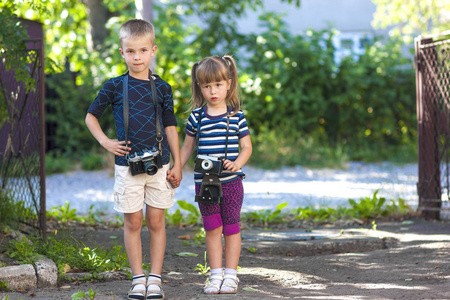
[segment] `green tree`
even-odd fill
[[[383,28],[392,27],[391,32],[395,35],[404,37],[406,43],[412,42],[412,38],[417,35],[423,35],[440,32],[450,29],[450,1],[446,0],[413,1],[407,0],[373,0],[377,7],[373,22],[374,26]]]

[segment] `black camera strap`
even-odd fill
[[[199,142],[200,136],[201,120],[203,111],[205,106],[202,106],[199,112],[198,122],[197,123],[196,142],[196,147],[197,157],[199,150]],[[230,117],[227,111],[227,120],[226,133],[225,152],[225,158],[223,159],[227,159],[228,144],[229,128],[229,119]]]
[[[149,79],[151,86],[152,98],[155,112],[156,126],[156,131],[157,135],[156,139],[158,143],[159,150],[162,154],[162,148],[161,143],[163,139],[160,122],[159,123],[158,104],[157,99],[156,88],[152,74],[151,70],[149,68]],[[128,72],[124,75],[123,82],[123,107],[124,119],[125,139],[126,145],[128,148],[128,136],[129,116],[129,112],[128,89],[128,79],[129,75]],[[127,157],[128,159],[128,154]]]

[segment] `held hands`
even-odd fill
[[[236,172],[241,168],[235,164],[236,163],[227,159],[225,160],[223,160],[223,165],[224,169],[228,170],[229,171],[232,173]]]
[[[119,141],[116,139],[108,139],[100,143],[105,149],[111,153],[120,157],[122,157],[125,155],[130,153],[131,149],[130,147],[126,147],[125,145],[125,141]],[[128,145],[132,142],[128,141]]]
[[[166,180],[170,182],[173,187],[175,188],[179,187],[182,177],[182,172],[180,167],[174,166],[169,170],[167,172]]]

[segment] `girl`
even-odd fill
[[[238,95],[238,81],[236,65],[234,59],[227,55],[223,57],[208,57],[194,64],[192,68],[192,83],[191,87],[192,95],[191,112],[186,125],[186,136],[181,151],[181,162],[183,167],[189,159],[195,148],[197,133],[199,138],[197,154],[213,156],[224,158],[223,163],[223,171],[219,178],[222,184],[223,200],[220,204],[199,202],[199,207],[201,212],[206,233],[206,245],[209,263],[211,268],[211,275],[204,288],[204,293],[208,294],[229,293],[236,293],[238,286],[237,269],[241,250],[240,221],[240,215],[243,199],[243,187],[242,180],[244,175],[241,169],[248,160],[252,152],[252,147],[249,132],[244,114],[240,109],[240,103]],[[201,182],[204,174],[195,172],[196,194],[199,194]],[[225,269],[223,272],[222,263],[223,248],[222,242],[222,234],[225,241]],[[199,120],[201,125],[197,130]]]

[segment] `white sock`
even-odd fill
[[[223,270],[222,268],[218,268],[216,269],[211,269],[210,272],[211,272],[211,276],[215,275],[219,275],[222,276],[223,274]],[[214,288],[208,288],[203,292],[208,293],[216,292],[216,289]],[[215,280],[211,280],[211,283],[217,283],[220,287],[221,281],[222,280],[219,280],[213,279]]]
[[[231,275],[236,278],[237,278],[237,270],[228,268],[225,268],[225,275]],[[221,291],[226,292],[230,292],[234,290],[233,288],[225,286],[222,286],[221,289]],[[231,279],[225,278],[223,283],[226,284],[224,283],[228,282],[234,286],[236,283]]]
[[[148,280],[157,281],[160,283],[161,283],[161,275],[155,274],[154,273],[150,273],[148,279]],[[147,291],[152,290],[160,290],[160,288],[159,286],[154,284],[151,284],[147,286]],[[156,295],[160,295],[158,294],[148,294],[147,297],[149,296]]]
[[[135,285],[133,289],[130,293],[130,295],[137,295],[142,296],[142,294],[140,293],[135,293],[132,291],[137,290],[145,290],[146,280],[145,276],[146,275],[143,274],[139,275],[133,276],[132,284],[138,283],[139,284]]]

